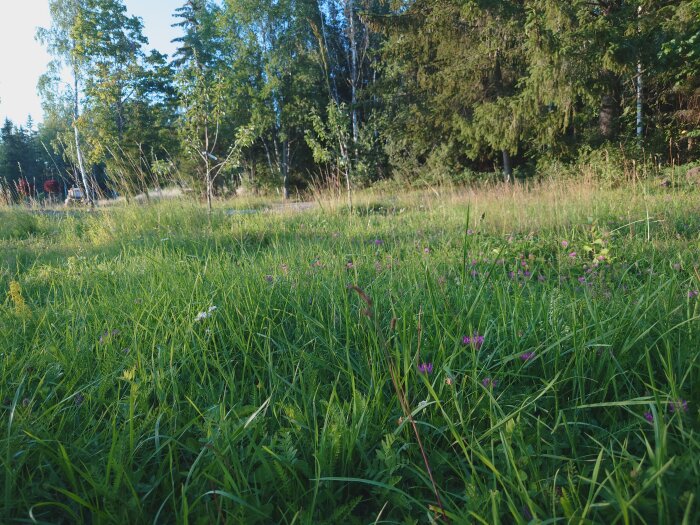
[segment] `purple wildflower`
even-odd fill
[[[644,413],[644,417],[649,423],[653,423],[654,418],[652,413],[648,411]]]
[[[690,299],[698,297],[700,295],[700,291],[698,290],[692,290],[688,292],[688,298],[690,298]]]
[[[585,276],[582,276],[578,277],[578,282],[582,284],[583,284],[587,281],[586,280]]]
[[[487,377],[482,380],[482,385],[486,388],[495,388],[497,385],[497,380]]]
[[[378,238],[374,240],[374,244],[377,246],[384,244],[384,241]]]
[[[110,341],[110,339],[118,337],[121,333],[119,329],[113,329],[115,330],[105,332],[100,336],[99,341],[100,344],[105,344]]]
[[[418,365],[418,372],[422,374],[431,374],[433,371],[433,364],[430,362],[426,363],[422,363]]]
[[[462,341],[464,345],[469,345],[474,346],[477,350],[481,348],[485,340],[484,336],[479,334],[480,333],[476,332],[471,336],[463,336]]]
[[[561,241],[561,245],[563,248],[567,248],[569,246],[569,242],[567,240],[563,240]]]
[[[575,258],[577,257],[577,253],[575,251],[571,251],[573,252],[569,253],[569,257],[571,258]]]
[[[526,352],[522,354],[521,353],[520,358],[521,360],[526,362],[527,361],[534,359],[535,355],[535,353],[533,352]]]
[[[681,399],[675,401],[669,402],[669,412],[674,413],[678,411],[687,412],[688,408],[688,401]]]
[[[467,231],[467,235],[473,235],[474,233],[475,232],[471,229],[468,229]]]

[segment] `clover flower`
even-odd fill
[[[422,363],[418,365],[418,372],[422,374],[426,374],[427,375],[432,373],[433,371],[433,366],[432,362],[427,362],[429,363]]]
[[[535,355],[535,353],[533,352],[526,352],[520,355],[520,359],[525,362],[534,359]]]
[[[479,350],[485,341],[485,337],[476,332],[471,336],[463,336],[462,343],[467,346],[472,346]]]
[[[678,412],[687,412],[688,408],[688,404],[687,400],[679,399],[669,403],[669,412],[673,413]]]
[[[489,377],[487,377],[482,380],[482,385],[486,388],[495,388],[498,384],[497,380],[493,379]]]

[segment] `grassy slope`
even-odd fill
[[[417,443],[393,390],[384,356],[389,351],[413,412],[446,510],[454,523],[526,523],[531,518],[574,518],[599,523],[678,523],[697,515],[700,485],[699,390],[700,301],[687,295],[699,288],[700,208],[697,194],[645,193],[638,188],[604,192],[585,186],[552,186],[533,192],[504,188],[472,193],[367,197],[351,218],[334,202],[304,214],[215,215],[210,228],[204,211],[181,202],[110,210],[96,215],[30,216],[17,211],[0,211],[0,291],[18,281],[22,296],[0,300],[0,523],[27,520],[30,514],[39,522],[279,523],[426,522],[436,503]],[[361,298],[347,289],[356,283],[374,300],[372,320]],[[485,337],[482,348],[463,344],[463,337],[477,332]],[[418,374],[417,363],[433,362],[431,375]],[[205,320],[195,319],[212,305],[218,308]]]

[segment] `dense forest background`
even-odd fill
[[[148,48],[141,19],[129,15],[121,0],[49,0],[53,23],[36,34],[55,59],[39,84],[45,114],[41,124],[5,122],[0,132],[0,195],[8,201],[39,194],[60,194],[75,184],[85,187],[89,196],[138,193],[171,183],[212,196],[244,191],[278,191],[286,196],[314,184],[344,190],[391,179],[410,185],[495,178],[513,179],[562,173],[586,161],[611,169],[630,162],[654,166],[692,162],[700,156],[700,0],[417,0],[409,1],[361,0],[189,0],[172,15],[182,32],[177,51],[170,57]]]

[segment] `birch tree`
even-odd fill
[[[69,90],[72,101],[72,123],[75,151],[75,159],[77,163],[84,192],[88,203],[94,206],[93,193],[85,165],[79,127],[79,122],[81,115],[81,99],[84,88],[84,78],[88,60],[83,43],[84,33],[80,32],[79,25],[87,9],[86,0],[49,0],[49,7],[51,18],[51,26],[47,28],[39,28],[37,32],[37,38],[47,49],[53,57],[48,70],[40,84],[51,90],[60,89],[61,77],[65,67],[71,79],[69,86],[62,86]]]

